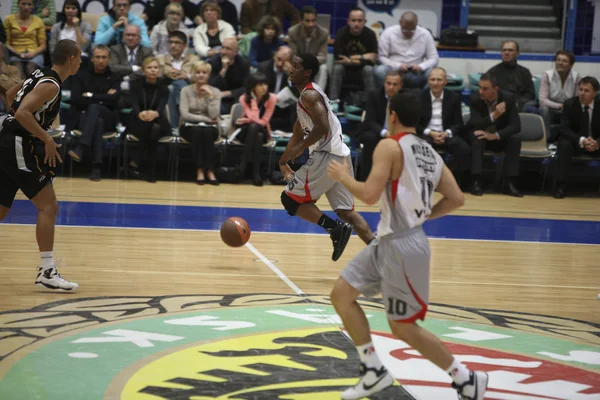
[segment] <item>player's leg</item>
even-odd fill
[[[355,231],[360,238],[364,243],[368,244],[376,237],[366,221],[357,211],[351,210],[336,209],[335,211],[342,221],[346,222],[353,225]]]
[[[341,395],[342,399],[360,399],[382,390],[392,385],[394,380],[383,365],[377,355],[371,337],[369,324],[365,314],[357,301],[360,293],[370,296],[379,293],[381,284],[381,277],[377,269],[376,260],[377,244],[373,243],[359,252],[350,262],[342,272],[340,277],[335,284],[330,296],[331,301],[341,319],[346,330],[355,344],[360,360],[360,379],[356,385],[345,390]]]
[[[9,212],[16,194],[18,190],[18,186],[12,181],[8,175],[4,173],[0,166],[0,222],[5,219]]]
[[[45,187],[44,187],[30,199],[38,210],[38,215],[36,227],[36,237],[40,253],[41,263],[35,284],[41,286],[51,289],[58,289],[71,291],[78,288],[78,284],[66,280],[58,273],[53,255],[56,216],[58,212],[58,205],[55,193],[51,182],[47,182]]]

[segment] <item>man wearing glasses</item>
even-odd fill
[[[426,29],[418,25],[418,17],[414,12],[408,11],[401,15],[400,24],[387,28],[380,36],[378,51],[378,57],[381,64],[376,69],[377,84],[382,85],[388,70],[398,70],[401,74],[405,88],[423,88],[427,82],[427,77],[430,70],[438,65],[439,57],[432,34]]]
[[[519,111],[524,111],[527,106],[535,106],[535,91],[531,73],[527,68],[517,64],[517,59],[519,55],[519,46],[517,42],[509,40],[502,43],[502,62],[491,68],[488,72],[495,77],[500,89],[508,91],[514,94],[517,105]]]
[[[146,47],[150,47],[151,45],[146,25],[142,18],[130,12],[131,7],[130,0],[114,0],[113,8],[104,16],[100,18],[94,40],[94,45],[104,45],[111,46],[122,43],[123,39],[123,34],[127,25],[135,25],[140,28],[141,42],[141,46]]]

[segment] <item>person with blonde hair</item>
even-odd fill
[[[170,3],[165,10],[164,19],[157,24],[153,29],[150,38],[151,45],[154,55],[165,55],[169,53],[169,33],[176,31],[184,32],[188,36],[190,32],[184,23],[185,16],[183,8],[180,3]]]
[[[160,137],[169,135],[171,129],[166,113],[166,106],[169,93],[167,86],[159,80],[161,74],[159,62],[155,56],[145,58],[141,68],[145,79],[135,80],[131,82],[130,92],[132,108],[131,118],[128,128],[132,134],[139,138],[140,142],[134,167],[140,167],[143,162],[147,162],[146,173],[147,182],[156,182],[156,153],[158,141]]]
[[[181,116],[180,127],[181,136],[189,142],[196,165],[197,171],[196,184],[201,185],[208,183],[215,186],[220,185],[213,172],[215,164],[215,141],[218,137],[218,130],[217,126],[221,104],[221,93],[219,89],[208,85],[208,81],[212,68],[210,64],[202,61],[197,61],[192,68],[193,76],[193,83],[181,90],[180,111]]]

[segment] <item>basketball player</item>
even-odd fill
[[[285,180],[289,182],[286,188],[281,195],[281,202],[290,216],[297,215],[305,220],[323,227],[330,235],[334,249],[332,257],[334,262],[342,255],[354,227],[359,237],[367,244],[375,237],[367,223],[354,209],[354,198],[344,186],[331,180],[327,175],[327,166],[331,160],[346,161],[345,165],[349,174],[354,174],[350,160],[350,150],[343,141],[341,125],[330,106],[328,98],[320,87],[312,81],[319,70],[319,62],[315,55],[301,54],[292,58],[292,68],[289,74],[289,81],[298,88],[300,95],[297,105],[297,113],[298,117],[293,129],[293,135],[278,163]],[[332,219],[319,210],[315,203],[322,195],[326,195],[331,207],[344,222]],[[311,152],[307,162],[294,174],[287,162],[300,156],[307,148]]]
[[[78,71],[81,61],[81,50],[77,43],[71,40],[60,40],[56,46],[54,55],[56,60],[53,68],[37,68],[25,81],[11,88],[7,93],[7,100],[11,107],[0,134],[0,221],[5,218],[19,189],[31,200],[38,210],[36,236],[41,258],[41,263],[35,284],[46,288],[72,291],[78,288],[78,284],[64,280],[57,271],[53,256],[53,249],[55,222],[58,206],[52,182],[56,165],[62,161],[57,150],[60,146],[46,133],[59,112],[61,96],[61,87],[64,80]],[[44,146],[46,152],[40,152],[36,145]]]
[[[368,321],[356,300],[360,293],[370,296],[381,292],[387,312],[389,324],[395,337],[405,342],[427,359],[450,374],[460,399],[483,400],[489,376],[482,372],[472,372],[454,358],[440,340],[417,324],[416,320],[424,320],[428,305],[429,293],[430,250],[428,240],[422,228],[423,222],[445,215],[464,204],[464,196],[451,173],[441,158],[429,144],[416,136],[415,130],[420,114],[420,106],[416,97],[407,91],[392,96],[387,114],[387,120],[391,137],[380,141],[375,149],[373,157],[374,163],[366,182],[358,182],[349,174],[347,165],[332,160],[327,171],[330,178],[342,184],[357,198],[370,205],[380,201],[381,215],[376,240],[360,252],[343,270],[331,293],[331,300],[347,331],[357,347],[361,363],[361,378],[357,385],[342,393],[342,399],[360,399],[391,386],[394,380],[378,358],[371,340]],[[432,207],[434,190],[440,192],[443,198]]]

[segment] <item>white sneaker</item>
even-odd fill
[[[393,385],[394,379],[383,365],[379,370],[372,368],[368,368],[361,362],[361,378],[357,385],[346,390],[341,395],[341,399],[346,400],[352,400],[361,399],[383,390]]]
[[[57,290],[74,291],[80,286],[76,283],[67,281],[57,272],[56,266],[53,266],[44,270],[40,267],[38,269],[39,273],[35,282],[35,285],[44,287],[48,289]]]
[[[479,371],[471,371],[469,381],[459,385],[452,383],[452,387],[456,389],[458,393],[458,400],[483,400],[484,396],[488,383],[488,377],[487,373]]]

